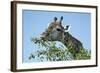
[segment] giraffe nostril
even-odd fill
[[[57,28],[57,31],[61,31],[61,29]]]

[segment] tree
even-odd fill
[[[66,47],[62,44],[58,47],[56,46],[57,42],[58,41],[45,41],[41,39],[37,38],[32,38],[31,42],[32,41],[35,45],[36,43],[40,48],[41,49],[35,52],[36,53],[31,53],[29,57],[29,59],[35,59],[37,56],[41,62],[44,61],[61,61],[76,60],[83,60],[90,59],[91,55],[91,52],[86,49],[82,48],[78,53],[75,53],[75,58],[73,55],[70,51],[70,49],[69,51],[70,47],[68,48]],[[74,51],[74,47],[73,50],[71,47],[71,51]],[[46,49],[43,49],[44,48]]]

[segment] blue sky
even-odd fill
[[[91,49],[91,14],[89,13],[84,13],[80,12],[82,13],[76,12],[59,12],[53,11],[55,12],[51,11],[43,11],[27,10],[23,10],[22,16],[23,22],[23,62],[31,62],[33,61],[29,61],[28,56],[29,58],[30,53],[34,52],[35,51],[40,49],[36,46],[38,45],[36,45],[31,42],[31,38],[34,37],[39,37],[42,32],[45,31],[45,30],[50,22],[54,20],[52,19],[56,16],[58,19],[59,20],[62,15],[63,17],[63,25],[68,25],[68,23],[71,27],[69,31],[72,35],[83,43],[84,48],[89,49]]]

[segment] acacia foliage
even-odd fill
[[[57,47],[56,44],[58,42],[54,41],[50,41],[52,42],[46,41],[44,41],[38,38],[32,38],[31,40],[33,43],[38,45],[40,49],[41,50],[37,50],[37,51],[30,54],[29,59],[35,59],[37,56],[41,62],[44,61],[61,61],[76,60],[86,60],[91,58],[91,52],[86,49],[82,48],[81,48],[80,52],[76,53],[74,58],[74,56],[73,56],[69,49],[71,48],[68,48],[63,45],[59,45],[61,46]],[[75,50],[73,49],[75,48],[71,49],[71,50]]]

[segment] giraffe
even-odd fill
[[[68,31],[66,33],[66,29],[67,31],[69,29],[69,25],[67,25],[65,29],[62,25],[63,16],[62,15],[59,21],[57,21],[57,17],[54,17],[54,21],[50,23],[48,27],[45,31],[45,32],[42,33],[41,36],[42,34],[41,39],[45,41],[47,40],[48,41],[59,41],[63,43],[68,49],[71,54],[72,52],[72,54],[75,58],[75,54],[78,53],[82,48],[83,50],[83,44],[77,39],[71,35]]]

